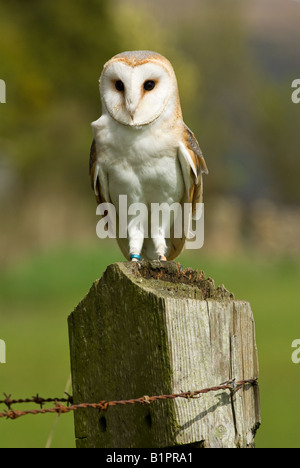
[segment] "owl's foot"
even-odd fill
[[[167,258],[165,256],[161,255],[159,257],[159,261],[167,261]]]

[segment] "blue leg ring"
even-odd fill
[[[140,262],[141,260],[141,256],[137,254],[131,254],[130,256],[130,260],[135,259],[139,260]]]

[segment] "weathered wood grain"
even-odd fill
[[[258,366],[253,315],[249,303],[234,300],[233,295],[223,287],[216,288],[212,279],[205,279],[204,274],[189,269],[182,272],[179,264],[154,262],[137,264],[127,262],[110,265],[101,279],[95,282],[90,291],[69,317],[69,332],[74,403],[91,402],[136,398],[146,395],[170,394],[196,390],[217,385],[233,378],[239,380],[258,378]],[[131,405],[111,407],[108,411],[100,414],[96,409],[82,409],[75,413],[75,430],[77,447],[129,448],[134,447],[167,447],[197,443],[204,447],[253,447],[255,433],[260,423],[259,387],[250,385],[232,395],[229,390],[205,394],[196,399],[178,399],[154,402],[149,405]]]

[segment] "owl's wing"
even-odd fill
[[[189,203],[192,203],[192,213],[193,219],[198,219],[197,208],[197,203],[202,203],[203,199],[203,187],[202,174],[208,174],[207,166],[198,142],[192,131],[184,124],[184,130],[183,139],[180,143],[179,148],[179,158],[183,175],[186,191],[187,198]]]
[[[208,170],[202,152],[196,139],[192,131],[184,124],[182,140],[179,145],[178,152],[178,156],[184,181],[185,189],[185,195],[182,203],[186,203],[188,202],[192,204],[192,219],[195,220],[200,219],[203,210],[196,205],[203,202],[203,186],[202,175],[203,173],[207,174]],[[175,236],[171,234],[170,243],[170,252],[168,256],[168,260],[173,260],[179,256],[185,245],[186,239],[185,235],[180,238],[175,238]],[[191,219],[188,223],[192,223]]]
[[[102,203],[109,202],[109,199],[107,183],[101,172],[101,169],[97,153],[96,141],[94,138],[90,149],[89,168],[89,172],[91,180],[91,185],[94,192],[98,204]]]
[[[201,150],[198,142],[193,132],[184,124],[185,138],[186,144],[188,149],[194,153],[196,160],[196,165],[199,173],[200,169],[202,173],[208,174],[208,171],[206,163]]]

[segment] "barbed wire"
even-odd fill
[[[31,414],[33,415],[40,414],[55,413],[60,415],[84,408],[93,408],[102,411],[107,411],[109,407],[118,405],[137,404],[150,404],[155,401],[179,398],[194,399],[199,395],[209,393],[209,392],[229,390],[233,394],[247,385],[257,385],[257,378],[252,379],[242,380],[236,382],[234,379],[224,382],[217,386],[206,388],[200,390],[183,392],[176,394],[150,396],[146,395],[136,399],[120,400],[116,400],[108,401],[104,400],[97,403],[89,403],[73,404],[73,397],[65,393],[68,396],[64,398],[41,398],[38,394],[32,398],[13,400],[10,395],[4,394],[5,398],[0,403],[6,405],[8,409],[1,413],[0,414],[0,419],[3,418],[14,420],[19,418],[19,417]],[[11,405],[33,403],[40,405],[40,409],[36,409],[21,411],[13,409]],[[54,402],[56,406],[49,408],[43,408],[44,404]],[[65,405],[61,403],[67,403]]]
[[[17,404],[31,403],[35,403],[41,406],[41,409],[44,404],[49,403],[59,403],[57,402],[72,404],[73,402],[73,397],[66,393],[66,392],[64,393],[68,396],[65,398],[49,398],[45,399],[41,397],[37,394],[38,395],[31,397],[33,398],[19,399],[11,399],[11,395],[8,395],[4,393],[5,398],[4,400],[0,400],[0,404],[4,404],[10,409],[12,405]]]

